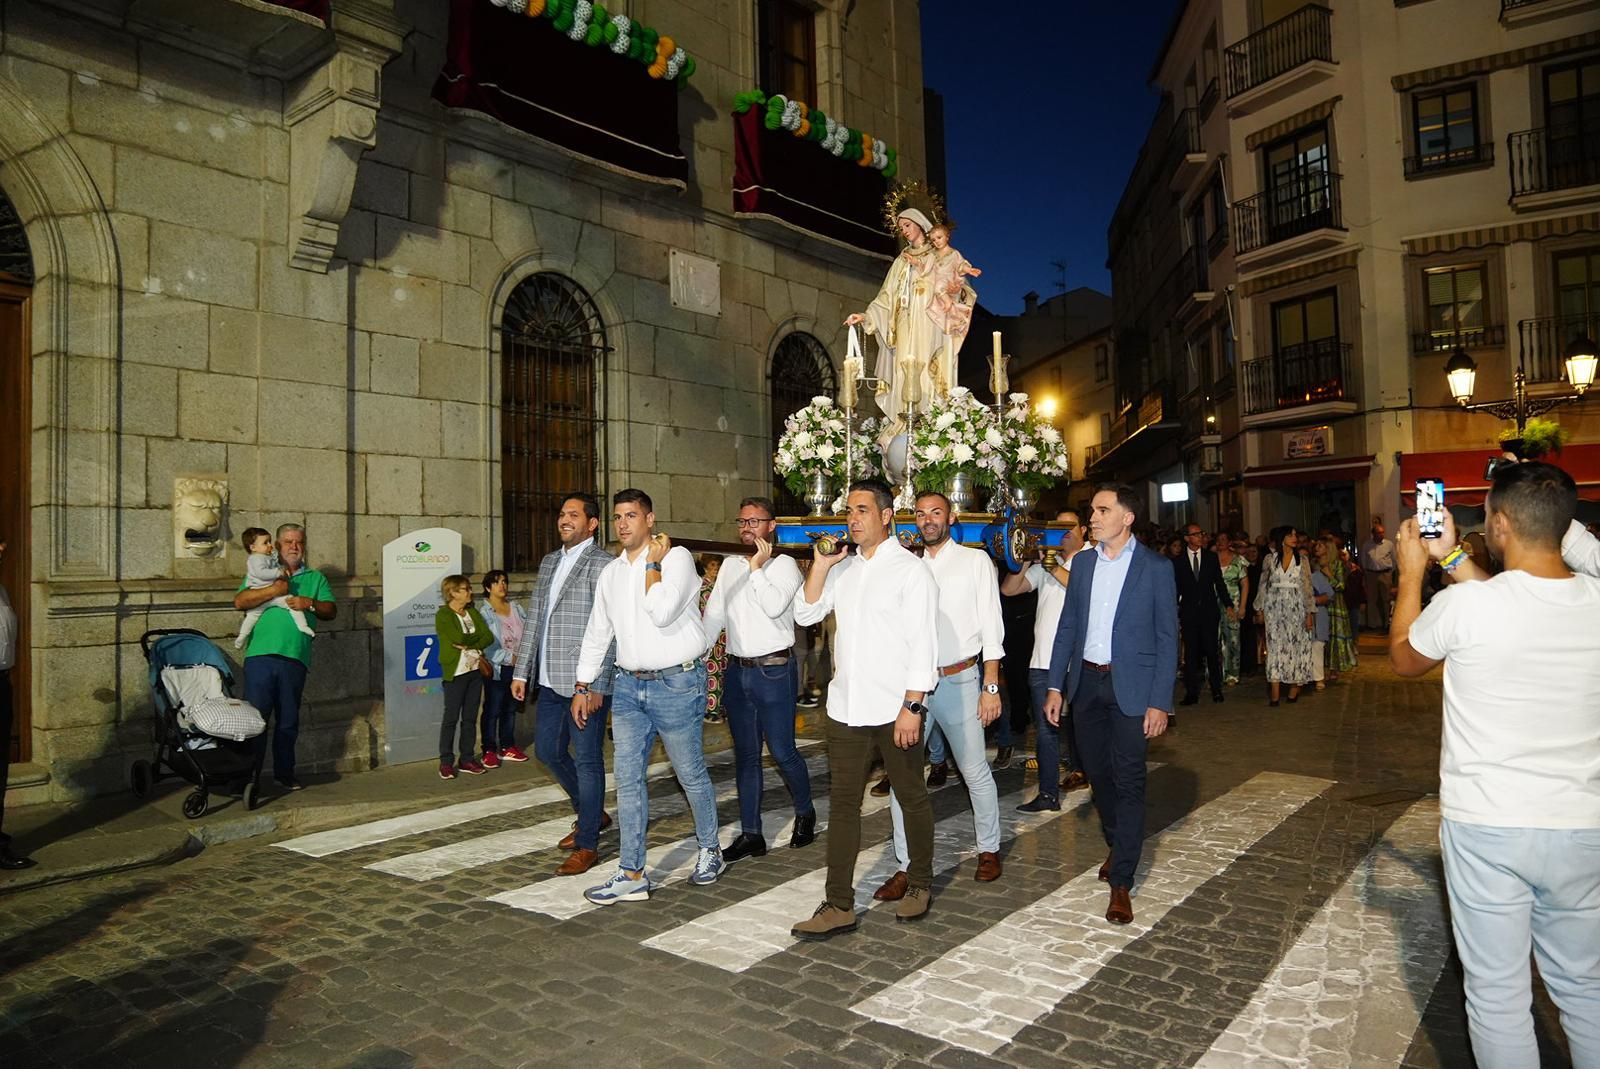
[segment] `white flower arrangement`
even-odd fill
[[[914,480],[918,489],[944,490],[953,476],[959,473],[971,474],[980,485],[993,486],[1003,469],[1004,460],[1003,439],[996,441],[1000,433],[991,412],[976,400],[967,388],[956,386],[946,396],[932,400],[925,416],[916,421],[911,445],[915,468]]]
[[[835,480],[865,478],[878,473],[877,448],[873,442],[878,421],[869,418],[857,424],[853,435],[854,473],[846,473],[846,432],[845,414],[828,396],[815,396],[808,405],[787,417],[774,459],[775,469],[795,494],[805,493],[809,479],[820,474]]]
[[[1061,433],[1029,404],[1029,395],[1025,393],[1012,393],[999,421],[997,450],[1002,453],[1007,482],[1028,491],[1039,492],[1052,487],[1058,480],[1070,478],[1070,456],[1063,442]]]

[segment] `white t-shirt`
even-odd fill
[[[1568,579],[1545,579],[1509,570],[1486,581],[1455,584],[1435,596],[1410,629],[1409,642],[1422,656],[1444,660],[1444,736],[1441,757],[1441,813],[1450,820],[1480,825],[1550,829],[1600,828],[1600,587],[1600,578],[1578,575]]]
[[[1029,668],[1048,670],[1061,612],[1065,603],[1066,587],[1039,563],[1034,563],[1025,571],[1024,576],[1031,589],[1037,592],[1037,597],[1033,652]],[[1070,572],[1070,558],[1062,558],[1059,563]]]

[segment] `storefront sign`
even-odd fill
[[[452,530],[435,528],[412,531],[387,544],[382,551],[384,638],[384,681],[387,763],[400,763],[437,757],[438,724],[442,713],[442,682],[434,624],[435,613],[442,603],[440,583],[444,577],[462,571],[461,536]]]
[[[1283,435],[1284,453],[1284,460],[1297,460],[1324,457],[1334,455],[1335,449],[1331,427],[1325,425],[1288,432]]]

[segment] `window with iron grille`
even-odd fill
[[[1470,346],[1478,341],[1485,329],[1484,288],[1484,264],[1429,269],[1424,273],[1430,350],[1450,349],[1460,345]]]
[[[786,336],[778,344],[773,354],[769,378],[772,436],[772,450],[776,454],[778,443],[785,431],[785,418],[809,404],[813,397],[823,395],[834,397],[837,387],[835,369],[826,349],[818,339],[807,333],[797,331]],[[811,508],[790,490],[780,478],[774,475],[773,498],[780,515],[808,515]]]
[[[554,520],[564,496],[577,490],[601,494],[601,385],[607,348],[604,324],[589,295],[569,278],[542,271],[519,282],[507,303],[501,323],[502,406],[501,411],[502,507],[505,556],[501,566],[513,572],[535,571],[542,557],[557,545]]]

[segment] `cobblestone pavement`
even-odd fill
[[[1011,808],[1034,793],[1021,761],[997,776],[1005,814],[1004,877],[993,885],[974,882],[970,815],[959,784],[933,795],[940,836],[933,910],[917,925],[896,925],[888,909],[867,910],[858,933],[820,944],[793,944],[786,930],[820,901],[822,844],[739,863],[709,889],[686,884],[692,826],[670,778],[655,781],[650,868],[669,881],[650,902],[587,909],[580,890],[598,879],[551,876],[570,815],[506,771],[504,796],[452,808],[450,784],[438,784],[439,806],[421,815],[288,841],[216,847],[188,863],[0,897],[0,1043],[6,1066],[261,1066],[265,1067],[732,1066],[1469,1066],[1461,991],[1442,901],[1436,842],[1439,679],[1399,682],[1372,656],[1351,681],[1272,711],[1251,684],[1183,712],[1177,730],[1153,746],[1147,847],[1131,927],[1104,923],[1104,887],[1094,876],[1105,850],[1085,791],[1071,795],[1062,814],[1018,815]],[[858,882],[867,895],[884,867],[889,813],[869,797]],[[1547,1066],[1567,1066],[1553,1010],[1540,992],[1535,1013]],[[768,840],[786,845],[783,790],[768,791]],[[736,818],[730,767],[713,768],[723,820]],[[807,750],[825,799],[826,763],[817,745]],[[600,878],[614,865],[615,835],[604,838]]]

